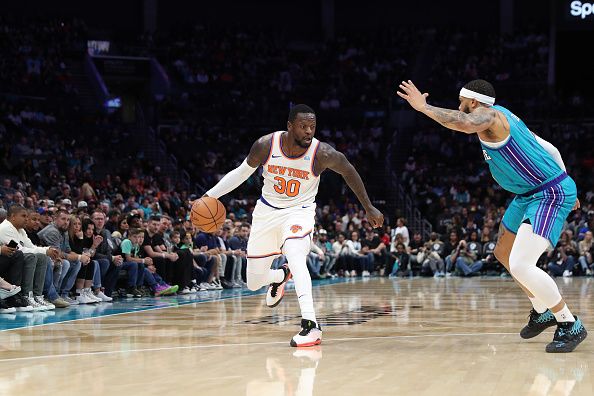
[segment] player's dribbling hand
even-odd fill
[[[366,215],[369,222],[372,226],[373,228],[377,228],[383,225],[384,220],[384,216],[383,215],[379,210],[372,206],[370,208],[366,209]]]
[[[402,98],[406,100],[415,110],[420,111],[425,107],[426,103],[426,98],[430,95],[427,93],[422,94],[412,82],[411,79],[407,81],[403,81],[399,86],[401,91],[397,91],[397,94]]]

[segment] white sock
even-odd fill
[[[570,311],[567,306],[567,304],[565,304],[563,308],[559,311],[555,313],[553,313],[558,323],[559,322],[575,322],[575,319],[573,315]]]
[[[295,288],[299,303],[303,319],[310,320],[317,323],[313,303],[312,286],[311,279],[306,262],[306,257],[311,248],[311,242],[309,237],[298,239],[291,239],[286,241],[284,247],[285,254],[294,280]]]
[[[535,311],[540,314],[541,313],[543,313],[549,308],[541,302],[535,297],[529,297],[530,300]]]
[[[269,272],[269,278],[270,282],[268,283],[279,283],[283,281],[285,276],[285,272],[281,269],[271,269]]]

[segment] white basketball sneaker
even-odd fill
[[[296,335],[292,339],[290,343],[291,347],[309,347],[321,344],[322,338],[322,333],[321,326],[310,320],[302,319],[301,324],[302,330]]]
[[[279,283],[271,283],[268,288],[266,296],[266,303],[268,307],[272,308],[277,306],[281,301],[284,295],[285,290],[285,286],[291,275],[288,265],[284,264],[280,269],[284,270],[285,275],[283,281]]]

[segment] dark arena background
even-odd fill
[[[580,206],[568,215],[558,243],[542,254],[535,265],[553,279],[567,304],[586,328],[593,322],[594,266],[594,4],[591,0],[399,1],[281,0],[219,1],[142,0],[89,2],[20,0],[0,3],[0,395],[82,394],[331,395],[594,395],[593,343],[587,338],[573,353],[545,353],[545,345],[561,334],[552,327],[526,341],[519,331],[541,315],[496,256],[503,216],[514,195],[501,188],[491,175],[476,134],[455,133],[416,111],[396,94],[402,81],[411,79],[431,105],[458,110],[460,89],[470,80],[485,79],[495,87],[496,103],[512,110],[533,132],[558,148],[568,173],[575,182]],[[307,264],[316,314],[325,338],[321,345],[293,348],[288,343],[303,324],[293,278],[286,281],[283,303],[271,310],[265,303],[266,288],[248,288],[248,246],[253,214],[263,186],[261,167],[234,191],[219,198],[226,208],[225,224],[213,233],[201,232],[190,217],[192,204],[243,162],[258,137],[286,129],[290,108],[303,102],[316,111],[315,137],[343,153],[360,174],[372,204],[386,217],[383,226],[373,229],[363,205],[338,173],[328,170],[321,175]],[[276,254],[271,268],[279,269],[288,259]]]

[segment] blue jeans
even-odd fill
[[[162,278],[156,273],[152,273],[146,268],[144,268],[143,273],[144,280],[150,288],[154,289],[157,285],[161,285],[166,284]]]
[[[63,297],[67,295],[74,285],[79,271],[82,264],[78,261],[74,261],[62,260],[62,266],[61,271],[59,277],[54,279],[55,285],[59,295]]]
[[[137,287],[137,282],[139,278],[139,266],[145,267],[143,264],[134,262],[124,262],[117,270],[123,270],[127,271],[128,275],[128,281],[127,283],[128,287]],[[143,278],[144,273],[142,273]]]
[[[105,259],[97,259],[92,261],[95,263],[93,279],[93,288],[98,289],[102,288],[102,279],[105,279],[105,277],[110,265],[109,260]]]
[[[451,272],[452,266],[453,264],[451,259],[451,255],[448,255],[445,259],[446,272]]]
[[[321,262],[320,261],[318,255],[314,253],[310,253],[306,258],[306,261],[310,274],[316,277],[320,277]]]
[[[479,260],[480,261],[476,261],[469,266],[463,258],[459,257],[456,261],[456,268],[461,271],[462,271],[465,276],[466,276],[470,275],[474,273],[478,273],[482,268],[483,266],[483,262]]]
[[[362,270],[366,270],[372,273],[374,269],[375,257],[373,253],[367,253],[365,257],[367,259],[366,260],[362,262]]]
[[[580,256],[578,260],[583,271],[585,273],[589,266],[587,262],[587,260],[585,256]]]
[[[54,266],[53,262],[51,258],[47,257],[47,265],[44,283],[43,294],[47,297],[49,301],[55,301],[59,296],[56,290],[54,283],[54,270],[53,266]]]
[[[571,256],[568,256],[566,260],[560,264],[558,264],[555,262],[549,262],[548,267],[549,271],[551,271],[554,276],[562,276],[564,271],[567,270],[572,271],[575,263],[575,259]]]

